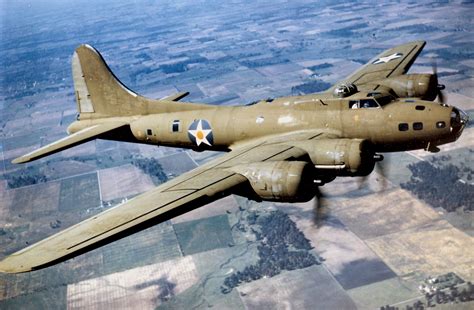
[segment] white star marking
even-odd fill
[[[212,130],[210,129],[203,129],[202,126],[202,122],[200,119],[197,126],[198,127],[194,130],[188,130],[188,131],[191,135],[195,137],[197,146],[200,146],[201,143],[207,144],[207,145],[211,146],[210,142],[207,139],[208,134],[212,132]]]
[[[399,58],[403,56],[401,53],[394,53],[394,54],[383,57],[380,58],[373,62],[373,64],[387,63],[388,62],[395,59]]]

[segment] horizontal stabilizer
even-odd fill
[[[66,149],[92,140],[96,138],[100,135],[123,126],[128,125],[128,123],[122,122],[111,122],[109,123],[95,125],[86,128],[72,134],[64,138],[47,145],[13,160],[12,163],[16,164],[29,162],[55,153]]]
[[[160,99],[161,100],[176,101],[178,101],[183,98],[189,95],[189,92],[180,92]]]

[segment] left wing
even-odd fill
[[[365,84],[369,84],[375,81],[404,74],[407,72],[427,42],[423,41],[415,41],[386,50],[372,59],[365,65],[343,80],[335,84],[336,86],[342,83],[351,83],[359,86]],[[333,91],[334,86],[328,91]]]
[[[275,160],[286,160],[292,158],[299,158],[305,155],[304,151],[296,147],[287,145],[283,141],[309,140],[322,136],[321,132],[305,131],[275,138],[260,139],[237,147],[232,151],[203,165],[128,201],[103,212],[11,255],[0,262],[0,271],[10,273],[24,272],[39,269],[55,264],[91,250],[186,212],[227,195],[231,193],[233,188],[247,181],[245,177],[227,168],[247,163]]]
[[[12,163],[18,164],[19,163],[24,163],[32,161],[58,152],[63,150],[95,139],[99,137],[103,134],[105,134],[113,130],[130,125],[126,122],[108,122],[103,124],[93,125],[63,138],[24,155],[13,160]]]

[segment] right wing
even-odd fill
[[[350,83],[359,86],[365,84],[370,84],[375,81],[404,74],[407,72],[427,42],[423,41],[416,41],[413,42],[397,46],[387,50],[378,55],[362,67],[343,80],[338,82],[333,87],[328,90],[332,92],[336,86],[342,83]]]
[[[223,197],[231,193],[232,188],[247,181],[245,177],[226,168],[242,164],[272,160],[287,160],[291,158],[300,158],[307,153],[296,147],[287,145],[284,141],[307,140],[322,137],[321,133],[309,131],[285,135],[275,138],[263,138],[238,146],[234,150],[195,169],[186,173],[128,201],[103,212],[11,255],[0,261],[0,271],[10,273],[24,272],[43,268],[63,261],[126,236]]]

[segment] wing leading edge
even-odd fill
[[[25,272],[43,268],[66,260],[159,223],[230,194],[235,187],[247,181],[245,177],[227,168],[241,164],[273,160],[285,160],[302,157],[306,154],[302,149],[281,143],[289,138],[280,137],[272,142],[265,140],[260,140],[240,146],[231,152],[203,165],[128,201],[103,212],[11,255],[0,261],[0,272],[11,273]],[[319,137],[321,133],[307,132],[292,135],[291,140],[307,140]]]

